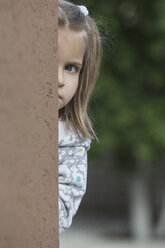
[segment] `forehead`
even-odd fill
[[[58,31],[58,53],[60,57],[70,60],[69,59],[81,60],[82,61],[86,49],[86,45],[85,36],[84,32],[79,32],[64,28],[59,28]]]

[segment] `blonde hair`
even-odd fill
[[[83,65],[81,71],[80,71],[78,87],[74,96],[68,104],[63,108],[59,110],[59,117],[66,122],[69,129],[73,128],[75,133],[79,135],[80,131],[82,138],[92,138],[96,137],[95,133],[92,127],[92,124],[87,112],[88,105],[89,99],[94,87],[98,74],[100,64],[101,44],[101,40],[99,32],[97,26],[95,22],[89,15],[85,16],[77,5],[71,3],[63,0],[58,0],[58,24],[59,28],[66,28],[71,30],[85,33],[86,45],[86,49],[83,61]]]

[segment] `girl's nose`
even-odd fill
[[[59,67],[58,70],[58,86],[60,87],[64,85],[64,77],[63,72]]]

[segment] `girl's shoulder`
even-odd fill
[[[67,129],[65,122],[59,119],[58,124],[58,145],[59,147],[63,147],[72,146],[70,147],[76,146],[74,147],[80,146],[84,146],[88,151],[90,148],[90,146],[91,140],[87,138],[85,139],[80,136],[80,137],[73,132]]]

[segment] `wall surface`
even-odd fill
[[[58,158],[57,147],[58,141],[57,94],[57,6],[57,0],[0,0],[0,248],[35,248],[39,247],[48,248],[58,248],[58,190],[57,175],[58,168],[57,164]]]

